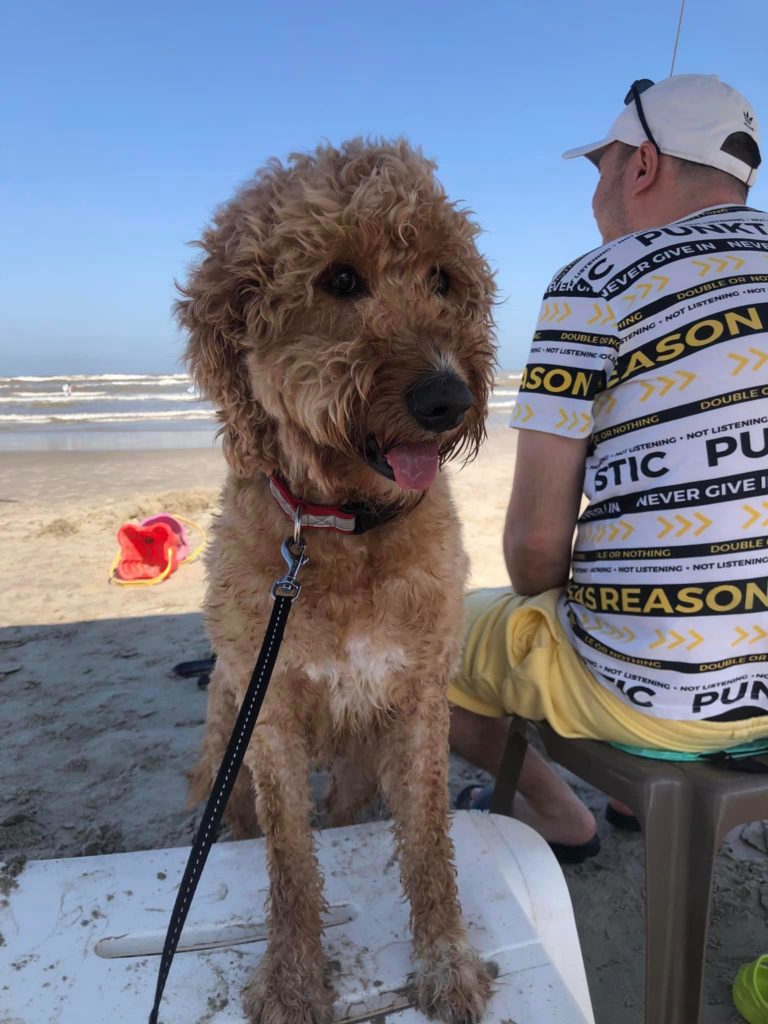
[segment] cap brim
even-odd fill
[[[582,156],[589,156],[603,149],[615,140],[603,139],[593,143],[566,151],[562,155],[562,159],[571,159]]]

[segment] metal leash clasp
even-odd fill
[[[273,599],[280,597],[285,597],[295,601],[299,596],[302,587],[297,580],[298,573],[309,560],[306,550],[306,542],[302,536],[302,507],[300,506],[295,510],[293,536],[285,539],[281,546],[281,553],[288,567],[287,573],[274,582],[271,593]]]

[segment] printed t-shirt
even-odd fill
[[[546,293],[510,426],[577,438],[591,436],[583,488],[589,504],[579,519],[569,583],[557,610],[575,648],[601,685],[649,715],[676,720],[732,720],[768,713],[768,214],[743,206],[704,209],[665,226],[628,235],[595,249],[558,272]]]

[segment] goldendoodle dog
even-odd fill
[[[270,163],[217,212],[201,241],[204,256],[190,274],[176,313],[189,338],[187,356],[196,383],[217,408],[229,471],[207,558],[206,621],[217,662],[211,681],[203,754],[192,780],[193,799],[208,795],[252,671],[271,609],[270,587],[286,571],[280,554],[297,506],[303,506],[309,562],[302,575],[303,591],[292,612],[273,678],[232,799],[230,818],[241,835],[248,833],[256,817],[265,837],[270,873],[270,932],[268,949],[245,994],[246,1013],[259,1024],[325,1024],[332,1019],[333,992],[326,979],[321,941],[322,886],[309,823],[309,774],[313,766],[333,766],[329,799],[332,825],[347,822],[377,788],[391,809],[403,887],[410,901],[415,962],[414,999],[424,1013],[453,1024],[480,1021],[492,987],[487,969],[468,944],[457,898],[447,798],[448,685],[463,642],[462,592],[467,566],[455,510],[441,466],[452,457],[473,455],[481,442],[494,362],[492,273],[476,247],[477,228],[464,210],[449,202],[431,163],[402,139],[391,143],[356,140]]]

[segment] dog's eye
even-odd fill
[[[434,267],[430,273],[430,278],[432,287],[436,294],[440,296],[444,296],[448,293],[450,286],[450,279],[447,273],[438,267]]]
[[[327,291],[335,296],[345,298],[358,296],[365,291],[364,283],[357,273],[352,267],[345,265],[334,265],[325,275],[322,282]]]

